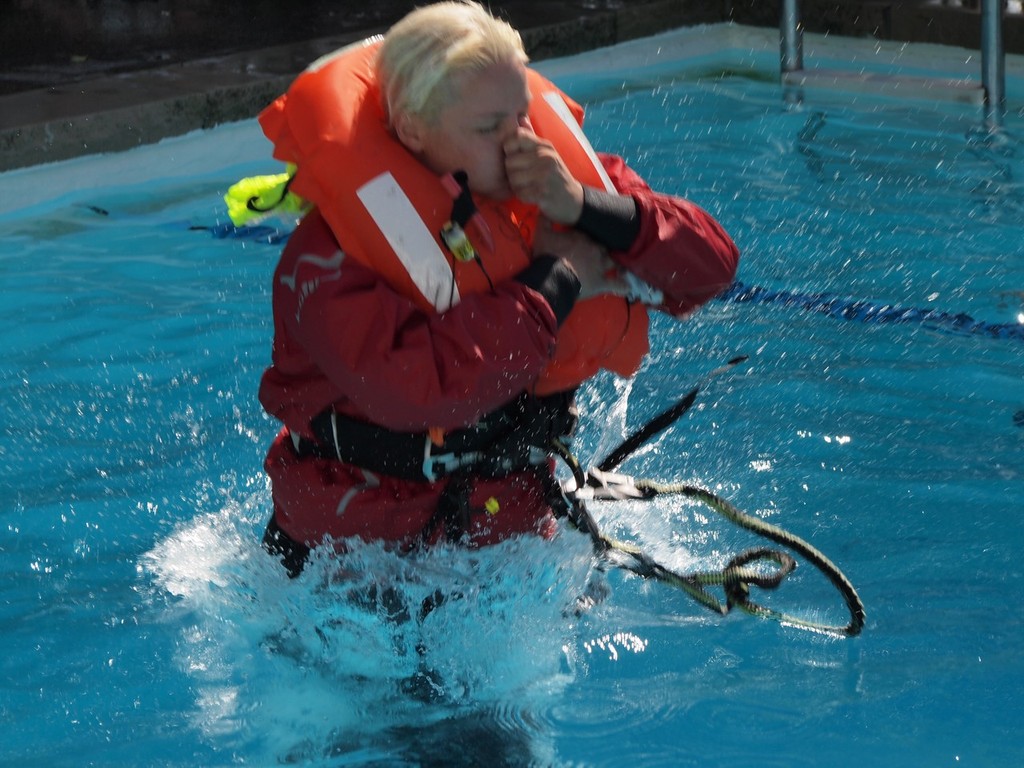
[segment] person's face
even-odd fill
[[[528,125],[526,114],[530,98],[525,67],[520,61],[510,61],[491,65],[477,73],[461,75],[453,84],[453,96],[442,106],[435,120],[429,121],[414,115],[398,122],[395,129],[401,141],[418,156],[421,161],[439,175],[461,170],[467,172],[470,189],[476,193],[500,200],[508,198],[511,194],[505,170],[503,144],[522,126]]]

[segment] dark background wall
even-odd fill
[[[48,78],[84,77],[94,73],[153,67],[191,58],[200,58],[305,39],[385,28],[424,0],[133,0],[0,0],[0,93],[47,85]],[[942,43],[977,49],[980,37],[978,12],[963,8],[961,0],[934,2],[903,0],[799,0],[805,29],[835,34]],[[598,14],[604,11],[648,4],[649,0],[491,0],[490,7],[520,27],[535,26]],[[777,26],[781,0],[677,0],[682,11],[672,16],[691,24],[727,20],[762,26]],[[1024,52],[1021,15],[1013,14],[1004,23],[1007,51]]]
[[[64,62],[71,57],[101,60],[134,58],[144,60],[213,54],[387,26],[416,6],[426,4],[429,0],[212,0],[0,0],[0,61],[4,66]],[[492,9],[520,24],[533,23],[547,17],[559,20],[610,8],[644,4],[627,0],[509,0],[491,3]]]
[[[397,0],[366,0],[362,2],[319,0],[284,2],[276,0],[45,0],[0,0],[0,59],[4,67],[65,63],[73,59],[154,61],[220,53],[297,40],[388,23],[414,4]]]

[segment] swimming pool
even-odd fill
[[[986,139],[973,107],[823,92],[785,105],[774,72],[776,54],[754,32],[737,47],[700,28],[543,65],[586,106],[594,144],[623,154],[654,184],[684,194],[716,214],[744,250],[740,280],[765,292],[713,302],[683,326],[657,319],[651,360],[631,383],[602,377],[582,392],[585,420],[575,448],[589,462],[736,353],[751,360],[706,385],[693,410],[624,467],[642,476],[693,481],[810,540],[846,571],[868,606],[865,634],[842,641],[740,616],[715,617],[670,588],[611,572],[609,598],[578,619],[564,610],[595,575],[586,539],[567,530],[554,545],[525,540],[473,554],[439,551],[409,563],[367,546],[338,565],[318,562],[300,582],[289,582],[257,548],[270,500],[260,463],[276,427],[255,402],[257,380],[270,355],[269,284],[281,233],[230,231],[219,196],[238,177],[275,170],[254,123],[242,123],[118,155],[83,159],[0,175],[3,515],[0,620],[5,640],[0,716],[6,725],[0,762],[12,765],[424,765],[485,764],[693,766],[1018,765],[1022,614],[1014,594],[1022,575],[1024,457],[1024,343],[1011,332],[1024,310],[1024,199],[1019,80],[1011,80],[1005,136]],[[594,506],[608,532],[633,540],[679,570],[719,564],[750,541],[698,506],[667,501]],[[414,604],[440,584],[462,593],[418,625],[394,625],[347,599],[371,570]],[[837,595],[802,567],[771,601],[823,619],[844,618]],[[926,69],[940,53],[858,42],[842,52],[860,67]],[[418,643],[448,686],[448,701],[426,705],[399,692],[397,683],[419,667]],[[828,312],[804,299],[822,294],[848,309],[860,302],[918,310],[900,324],[868,312]],[[983,329],[940,322],[926,310],[981,320]]]

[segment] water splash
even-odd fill
[[[443,548],[401,557],[378,544],[352,543],[345,554],[313,558],[300,578],[292,580],[259,548],[250,523],[238,506],[230,505],[178,527],[143,557],[139,570],[153,580],[153,601],[180,633],[176,663],[196,693],[191,725],[217,746],[274,755],[277,761],[338,764],[431,759],[451,765],[474,764],[486,753],[549,763],[554,762],[543,715],[574,677],[577,621],[571,609],[592,578],[593,561],[586,538],[566,533],[553,543],[526,537],[480,551]],[[429,673],[432,691],[410,688],[409,681]],[[427,612],[420,609],[429,599],[437,605]]]

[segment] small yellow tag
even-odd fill
[[[441,233],[441,237],[445,244],[457,260],[461,262],[466,262],[471,261],[476,258],[476,253],[464,230],[457,223],[451,222],[447,222],[442,228]]]
[[[498,500],[494,497],[490,497],[485,502],[484,507],[488,515],[493,516],[499,512],[500,506]]]

